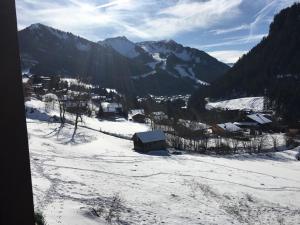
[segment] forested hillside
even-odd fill
[[[265,38],[247,54],[242,57],[228,72],[209,87],[204,90],[198,90],[191,99],[191,105],[200,111],[204,103],[203,98],[208,97],[216,99],[228,99],[238,97],[267,95],[270,99],[269,107],[275,109],[278,114],[283,116],[287,121],[295,121],[300,115],[299,105],[300,101],[300,37],[300,4],[297,3],[292,6],[283,10],[276,16],[270,26],[269,35]]]

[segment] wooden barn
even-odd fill
[[[162,150],[166,148],[166,137],[163,131],[159,130],[156,130],[152,131],[135,133],[132,138],[132,139],[134,143],[134,149],[137,151],[144,152],[148,152],[154,150]]]
[[[128,118],[131,122],[132,121],[140,123],[145,123],[145,114],[143,109],[133,109],[135,110],[130,110],[128,114]]]

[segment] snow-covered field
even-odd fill
[[[105,219],[112,203],[112,198],[118,194],[121,199],[119,224],[227,224],[298,224],[300,217],[300,178],[299,174],[300,163],[294,159],[297,149],[283,152],[263,154],[226,157],[218,157],[199,155],[163,155],[159,152],[151,154],[140,154],[132,150],[133,146],[132,142],[107,135],[99,132],[84,128],[79,128],[74,144],[70,142],[72,131],[72,125],[67,125],[62,130],[58,130],[59,124],[50,123],[32,118],[27,120],[29,139],[35,206],[37,210],[43,212],[49,225],[87,225],[106,224]],[[92,208],[103,211],[99,218],[92,212]],[[119,129],[120,133],[129,134],[126,130]]]
[[[206,108],[207,109],[209,110],[219,108],[217,109],[222,109],[227,110],[225,109],[234,110],[251,110],[257,112],[259,112],[263,110],[264,101],[264,97],[244,97],[246,98],[241,98],[228,100],[224,101],[216,102],[211,102],[207,103]]]
[[[95,130],[102,131],[110,133],[115,134],[129,138],[131,138],[135,132],[141,132],[150,130],[149,126],[145,124],[137,123],[122,118],[114,120],[100,120],[96,118],[92,118],[83,116],[83,123],[79,124]],[[45,121],[48,121],[50,116],[55,116],[59,117],[58,105],[54,103],[50,103],[48,107],[45,107],[45,103],[39,100],[35,99],[30,99],[32,100],[26,102],[25,104],[28,110],[27,117],[33,119],[37,119]],[[74,122],[74,116],[67,113],[66,118]],[[30,109],[34,109],[34,113],[30,113]]]

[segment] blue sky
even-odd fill
[[[34,23],[41,23],[79,35],[93,41],[98,41],[109,37],[124,36],[133,41],[172,39],[186,46],[190,46],[203,50],[216,57],[220,60],[228,63],[234,62],[243,54],[249,50],[259,42],[268,32],[268,28],[274,15],[284,8],[300,0],[41,0],[16,0],[17,6],[18,25],[20,30],[21,29]]]

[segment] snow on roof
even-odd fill
[[[262,114],[256,113],[258,114],[254,114],[248,115],[246,116],[251,119],[260,124],[265,124],[273,122],[267,118]]]
[[[107,102],[103,102],[102,101],[101,106],[103,110],[103,112],[117,112],[117,109],[122,108],[122,104],[118,103],[111,103]]]
[[[49,94],[45,94],[43,97],[43,100],[46,101],[54,101],[58,100],[58,99],[57,95],[56,95],[52,93],[47,93]]]
[[[134,116],[138,114],[144,115],[144,109],[132,109],[134,110],[130,110],[129,113],[131,116]]]
[[[164,132],[160,130],[154,130],[156,131],[151,131],[135,133],[136,136],[144,143],[154,142],[159,141],[164,141],[166,138]]]
[[[238,126],[256,126],[259,124],[255,122],[234,122],[233,124],[237,125]]]
[[[22,77],[22,81],[25,85],[30,79],[28,77]]]
[[[224,130],[230,132],[236,132],[241,130],[241,128],[230,122],[222,124],[217,124],[217,126],[218,126]]]

